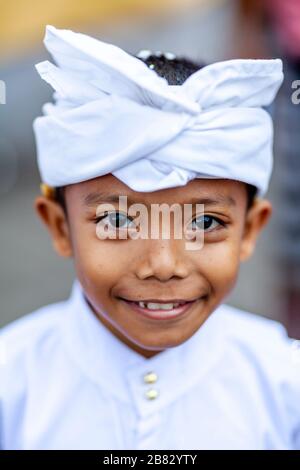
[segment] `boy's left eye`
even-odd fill
[[[196,217],[192,222],[192,230],[203,230],[206,232],[214,230],[214,229],[220,225],[225,227],[225,223],[221,220],[220,219],[213,216],[207,215],[203,215]]]

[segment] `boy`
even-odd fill
[[[3,449],[296,449],[300,447],[300,377],[295,344],[280,323],[225,305],[224,301],[235,284],[240,263],[251,256],[258,236],[272,213],[271,203],[264,198],[272,168],[272,128],[270,119],[262,107],[271,103],[282,81],[281,61],[229,61],[197,69],[195,64],[166,55],[151,55],[145,50],[135,58],[116,47],[86,36],[48,26],[45,41],[58,66],[45,62],[38,65],[38,71],[55,89],[55,103],[44,106],[45,115],[34,122],[43,195],[36,199],[35,207],[50,233],[55,250],[62,256],[73,257],[76,275],[70,299],[47,306],[3,328],[0,339],[6,353],[0,372],[1,440]],[[174,237],[175,221],[169,237],[140,236],[154,209],[163,204],[183,208],[197,205],[179,226],[184,228],[184,236]],[[137,206],[147,216],[139,219],[132,209]],[[157,228],[157,220],[151,218],[151,230]],[[120,196],[126,198],[127,210],[120,201]]]

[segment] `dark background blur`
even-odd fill
[[[49,57],[42,43],[46,24],[85,33],[116,44],[133,54],[142,49],[168,51],[194,59],[207,62],[240,57],[251,58],[280,57],[284,60],[285,82],[275,103],[270,110],[274,118],[276,133],[274,170],[268,195],[274,206],[274,216],[259,241],[257,251],[252,259],[241,266],[240,279],[227,303],[281,321],[288,329],[290,336],[300,338],[300,197],[300,165],[299,150],[300,107],[291,102],[292,82],[300,78],[300,0],[241,0],[233,0],[146,0],[74,1],[66,0],[62,3],[56,0],[39,2],[32,0],[0,0],[0,79],[6,84],[6,104],[0,104],[0,326],[41,306],[68,297],[74,275],[72,261],[59,258],[52,249],[49,236],[34,212],[33,201],[40,189],[32,127],[32,120],[41,113],[42,103],[51,100],[52,89],[40,79],[34,67],[36,63]]]

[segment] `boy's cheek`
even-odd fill
[[[239,255],[240,249],[239,244],[234,242],[230,243],[229,242],[213,246],[214,245],[207,246],[203,251],[202,256],[199,256],[198,261],[198,269],[202,276],[204,276],[210,284],[216,295],[221,295],[231,289],[234,285],[237,279],[239,268]]]
[[[129,263],[127,259],[124,259],[124,252],[127,252],[123,248],[121,253],[119,247],[114,247],[102,241],[98,241],[98,244],[91,243],[90,245],[81,245],[76,247],[74,258],[76,271],[79,278],[83,279],[85,283],[89,285],[89,287],[96,291],[101,287],[103,293],[108,292],[122,277],[127,276]]]

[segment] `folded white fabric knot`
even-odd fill
[[[39,75],[54,88],[54,103],[46,103],[43,108],[44,115],[36,118],[33,124],[37,146],[38,163],[42,181],[52,186],[60,186],[79,182],[111,173],[136,191],[150,191],[184,185],[190,180],[196,178],[228,178],[252,184],[258,188],[258,195],[263,196],[267,190],[273,163],[273,128],[271,116],[261,107],[271,104],[283,80],[282,63],[281,59],[263,60],[229,60],[209,65],[192,74],[181,86],[171,86],[139,59],[114,46],[83,34],[60,29],[47,25],[44,42],[57,65],[45,61],[36,65]]]

